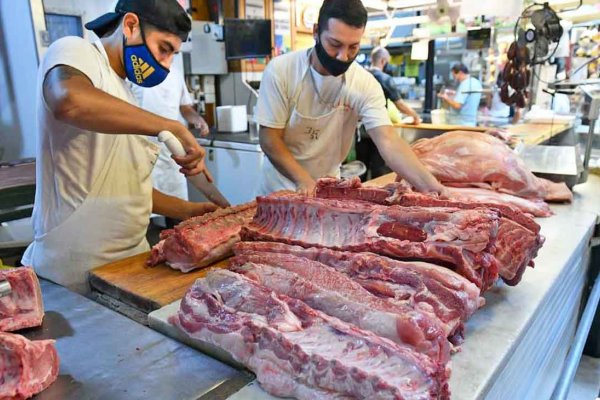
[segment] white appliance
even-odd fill
[[[228,73],[227,62],[225,56],[225,42],[218,39],[218,35],[216,31],[220,27],[209,21],[192,21],[192,36],[191,65],[191,74],[200,75],[219,75]]]
[[[233,206],[255,200],[263,162],[263,153],[258,143],[241,143],[237,142],[202,139],[198,139],[199,143],[206,149],[206,165],[213,175],[215,185]],[[206,201],[205,197],[196,189],[192,186],[188,185],[190,201]]]
[[[242,132],[247,131],[248,127],[247,111],[245,105],[229,105],[227,106],[220,106],[216,108],[217,121],[218,132]]]

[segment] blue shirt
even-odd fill
[[[454,100],[462,105],[461,109],[459,110],[452,108],[449,117],[451,124],[466,126],[476,126],[478,109],[482,93],[482,86],[479,80],[478,80],[469,76],[458,85]],[[471,92],[478,92],[476,93],[469,93]]]

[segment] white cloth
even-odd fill
[[[166,79],[160,84],[151,88],[144,88],[131,83],[131,88],[141,108],[168,119],[181,120],[180,105],[192,105],[193,101],[188,91],[182,70],[173,66]],[[160,144],[156,138],[150,138],[156,143],[160,145],[160,154],[152,173],[153,186],[158,190],[166,194],[178,197],[184,200],[188,200],[188,192],[187,181],[184,175],[179,172],[180,166],[171,158],[171,154],[164,144]]]
[[[126,83],[111,68],[103,46],[98,40],[93,44],[77,37],[65,37],[51,44],[39,69],[37,93],[37,132],[36,193],[33,215],[34,241],[27,249],[23,259],[24,264],[31,265],[40,276],[80,292],[87,292],[87,273],[91,268],[150,249],[145,237],[152,206],[151,170],[158,155],[158,147],[145,137],[136,135],[117,135],[103,134],[78,128],[55,119],[43,98],[42,85],[46,73],[56,65],[66,65],[76,68],[87,76],[96,88],[135,105],[135,100]]]
[[[314,179],[324,176],[339,176],[339,166],[349,152],[358,120],[361,119],[367,130],[380,126],[391,125],[385,105],[385,98],[380,85],[370,73],[354,62],[343,76],[336,77],[319,75],[310,65],[309,60],[310,51],[302,50],[277,57],[269,63],[263,75],[255,118],[263,126],[284,130],[284,141],[295,158],[311,175]],[[276,170],[265,156],[260,186],[257,193],[264,194],[283,189],[295,189],[295,185]],[[315,86],[311,80],[315,78]],[[315,90],[316,85],[319,95]]]
[[[498,90],[493,93],[490,111],[490,116],[498,118],[505,118],[509,117],[510,113],[510,107],[501,101]]]

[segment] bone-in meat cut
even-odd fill
[[[26,328],[35,327],[41,325],[44,314],[44,310],[39,281],[35,273],[32,268],[24,267],[0,270],[0,281],[4,280],[8,281],[12,289],[10,294],[0,298],[0,331],[14,331]]]
[[[161,241],[153,247],[147,265],[155,265],[165,262],[173,268],[186,272],[209,265],[225,258],[232,254],[232,246],[241,239],[239,235],[242,225],[251,221],[256,209],[256,204],[253,202],[220,210],[201,216],[187,219],[172,229],[161,232]]]
[[[428,357],[313,309],[301,301],[274,292],[241,275],[225,270],[216,270],[208,273],[205,278],[198,279],[183,298],[179,312],[170,320],[191,337],[211,344],[227,352],[235,359],[253,371],[264,389],[273,395],[302,399],[403,399],[407,400],[448,399],[448,371],[445,365],[435,362]]]
[[[0,332],[0,400],[20,400],[27,399],[42,391],[55,381],[58,375],[59,365],[59,359],[54,344],[55,340],[43,340],[31,341],[20,335],[10,333]]]
[[[378,194],[382,191],[393,191],[393,195],[384,200],[386,204],[395,204],[404,206],[433,207],[452,207],[464,209],[474,209],[483,207],[495,210],[500,214],[499,229],[497,235],[494,256],[498,261],[499,275],[510,285],[516,285],[521,279],[526,267],[534,265],[533,261],[544,242],[544,238],[539,233],[540,227],[533,218],[513,207],[513,203],[504,204],[500,201],[490,200],[488,194],[479,194],[479,201],[474,201],[471,194],[465,195],[470,200],[460,200],[461,196],[452,196],[452,192],[474,191],[495,193],[484,189],[458,188],[448,188],[451,194],[450,199],[441,199],[437,195],[414,192],[406,182],[398,182],[382,188],[372,187],[362,187],[360,182],[355,180],[348,182],[328,178],[318,181],[317,196],[333,199],[343,199],[347,198],[365,201],[382,198]],[[497,193],[490,198],[497,200],[498,196],[510,196],[501,193]],[[530,201],[512,196],[511,197],[524,201]]]
[[[268,261],[274,252],[304,258],[322,263],[344,274],[378,297],[389,299],[399,304],[407,305],[440,321],[446,334],[454,344],[461,344],[464,323],[484,302],[478,287],[450,269],[423,262],[408,262],[395,260],[372,253],[359,253],[336,251],[323,248],[306,248],[273,242],[240,242],[234,248],[236,259],[244,260],[244,256],[261,256]]]
[[[431,317],[406,305],[393,303],[386,299],[379,298],[371,294],[355,281],[326,265],[310,260],[287,254],[268,253],[242,255],[234,257],[231,262],[234,271],[241,273],[279,294],[299,299],[318,310],[398,343],[406,345],[419,352],[426,354],[435,360],[445,364],[449,358],[449,344],[438,320]]]
[[[498,277],[498,264],[493,254],[500,218],[498,212],[487,209],[464,210],[453,208],[383,206],[361,202],[313,198],[291,194],[289,195],[261,197],[257,198],[258,206],[256,215],[250,224],[242,228],[241,235],[244,240],[280,242],[308,247],[325,247],[337,250],[360,252],[371,252],[396,258],[435,262],[452,268],[482,289],[488,289]]]
[[[426,196],[437,201],[437,206],[446,206],[462,208],[474,208],[480,206],[492,206],[509,212],[514,209],[535,217],[548,217],[553,214],[547,203],[539,199],[527,199],[487,189],[479,188],[446,187],[447,199],[441,199],[436,195],[419,193],[412,190],[411,186],[404,181],[389,184],[383,187],[371,186],[363,186],[359,178],[355,177],[347,180],[332,178],[322,178],[317,181],[316,195],[321,198],[346,199],[365,201],[385,205],[417,205],[414,197]]]

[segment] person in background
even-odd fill
[[[444,191],[443,187],[418,159],[410,147],[394,130],[388,117],[382,89],[373,76],[354,61],[359,51],[367,20],[367,11],[360,0],[325,0],[319,11],[318,23],[313,26],[313,34],[316,44],[313,48],[293,52],[274,58],[267,66],[263,74],[260,94],[258,99],[256,120],[260,125],[260,143],[266,157],[263,164],[259,194],[266,194],[283,189],[294,190],[306,194],[313,194],[317,179],[326,176],[340,177],[340,165],[347,155],[352,145],[358,121],[361,121],[389,167],[408,181],[419,191],[440,193]]]
[[[145,87],[155,86],[167,78],[172,60],[191,31],[191,20],[176,0],[119,0],[113,12],[105,14],[86,24],[99,38],[91,42],[79,37],[67,36],[56,41],[48,49],[39,67],[37,98],[36,192],[33,215],[34,241],[26,250],[22,263],[33,267],[39,276],[81,293],[88,293],[88,272],[91,268],[150,250],[145,236],[151,212],[178,219],[183,219],[215,210],[213,203],[191,203],[162,193],[152,188],[151,171],[158,155],[158,146],[146,138],[165,130],[171,131],[183,144],[186,155],[175,159],[185,175],[203,173],[212,181],[204,163],[205,152],[188,129],[179,122],[156,115],[139,108],[126,80]]]
[[[146,88],[132,84],[131,88],[141,108],[170,120],[179,120],[183,117],[185,122],[200,130],[200,136],[207,136],[210,132],[207,124],[194,108],[192,98],[188,91],[184,77],[181,54],[174,57],[170,72],[162,83],[150,88]],[[154,188],[165,194],[177,197],[184,200],[188,200],[187,180],[184,175],[180,173],[178,164],[171,158],[171,154],[164,144],[159,144],[160,152],[152,173],[152,182]],[[152,142],[158,143],[157,138],[151,138]]]
[[[391,75],[389,71],[390,53],[383,47],[375,47],[371,54],[371,66],[368,70],[375,78],[382,88],[386,103],[390,102],[399,110],[404,114],[412,118],[412,124],[418,125],[421,121],[420,117],[411,107],[404,103]],[[356,143],[356,155],[358,160],[363,162],[367,168],[367,173],[360,177],[363,180],[367,179],[370,171],[370,178],[373,179],[392,171],[386,164],[375,144],[369,136],[363,126],[359,130],[360,136]],[[391,105],[387,104],[388,108]]]
[[[390,53],[383,47],[378,46],[374,48],[371,54],[371,67],[368,69],[382,87],[386,101],[388,100],[394,103],[397,109],[405,115],[413,118],[412,124],[416,125],[420,124],[421,120],[419,116],[412,108],[402,101],[401,95],[396,86],[390,72],[390,67],[389,63],[391,58]]]
[[[476,126],[478,110],[482,94],[482,86],[479,80],[470,76],[468,68],[463,63],[458,63],[452,66],[451,71],[453,77],[459,84],[455,96],[451,98],[445,93],[438,94],[439,98],[450,107],[449,120],[449,124],[464,126]]]

